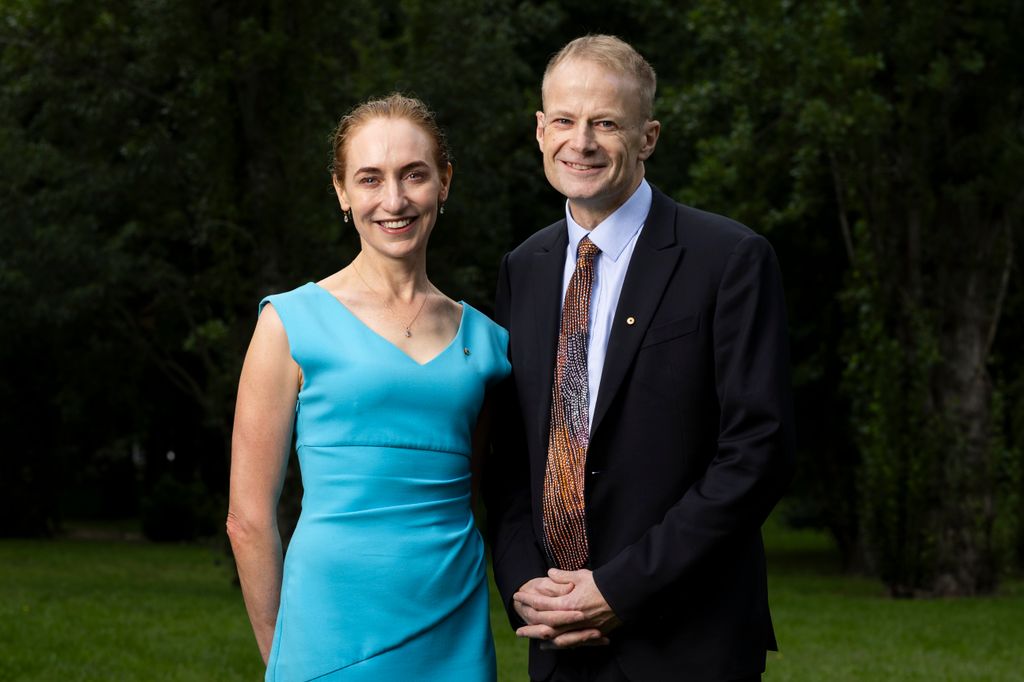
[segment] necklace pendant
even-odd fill
[[[406,328],[405,332],[405,336],[407,337],[411,337],[412,336],[411,331],[409,328]]]

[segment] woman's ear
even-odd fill
[[[351,205],[344,187],[341,183],[336,175],[332,175],[332,182],[341,208],[343,212],[347,212],[350,209]]]
[[[442,187],[439,196],[440,203],[444,203],[447,200],[451,185],[453,174],[453,166],[449,161],[444,173],[442,173],[440,178]]]

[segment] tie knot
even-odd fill
[[[577,260],[592,260],[600,251],[599,247],[594,244],[586,235],[579,243],[577,251]]]

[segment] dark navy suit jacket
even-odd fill
[[[678,204],[655,188],[651,209],[632,255],[615,314],[592,425],[586,467],[586,522],[595,583],[624,624],[610,634],[612,651],[625,674],[635,680],[727,680],[763,671],[766,650],[777,648],[768,607],[765,560],[760,528],[791,478],[793,465],[792,426],[785,305],[778,264],[768,241],[733,220]],[[484,483],[496,581],[513,625],[523,624],[510,606],[512,594],[526,581],[545,574],[549,566],[544,552],[541,505],[567,235],[564,219],[534,234],[502,260],[498,286],[495,319],[509,331],[512,373],[493,407],[493,444]],[[541,650],[531,643],[530,677],[544,680],[554,667],[555,653]]]

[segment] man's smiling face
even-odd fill
[[[643,115],[638,86],[629,78],[593,61],[578,59],[569,59],[554,68],[544,83],[542,112],[537,112],[536,137],[544,158],[545,174],[551,185],[568,198],[574,220],[587,229],[593,228],[625,202],[639,184],[644,175],[644,162],[654,150],[660,126],[657,121],[650,121]]]

